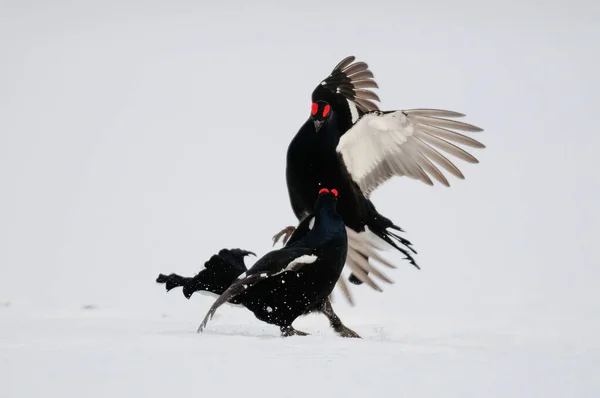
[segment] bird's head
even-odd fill
[[[315,214],[313,230],[316,234],[322,237],[327,236],[337,236],[340,234],[345,234],[344,229],[345,225],[342,218],[337,211],[337,204],[339,197],[338,189],[321,188],[318,192],[318,196],[315,205]]]
[[[332,111],[331,106],[327,102],[319,100],[313,103],[311,107],[311,118],[314,124],[316,132],[320,132],[319,131],[331,117]]]
[[[321,188],[318,193],[317,200],[315,204],[315,211],[317,212],[321,209],[328,209],[334,211],[336,210],[336,208],[338,197],[338,190],[334,188],[332,189],[325,188]]]

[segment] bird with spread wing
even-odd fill
[[[366,283],[377,291],[382,290],[370,276],[376,276],[388,283],[393,282],[369,262],[370,257],[391,268],[396,268],[393,264],[377,254],[377,250],[391,246],[405,255],[412,265],[419,268],[413,257],[416,252],[409,241],[398,234],[403,230],[389,219],[380,214],[370,199],[372,192],[394,176],[405,176],[433,186],[435,181],[449,187],[448,174],[464,180],[463,172],[447,157],[450,155],[469,163],[478,163],[477,159],[458,145],[474,148],[485,148],[483,144],[463,133],[476,133],[484,130],[474,125],[455,120],[466,115],[454,111],[437,109],[416,109],[383,111],[378,108],[379,97],[372,89],[379,88],[366,62],[355,62],[354,55],[343,59],[313,91],[310,114],[289,145],[286,160],[286,180],[291,206],[298,220],[309,217],[320,186],[336,186],[345,199],[337,208],[347,228],[349,244],[346,263],[351,272],[349,280],[355,284]],[[342,275],[337,284],[352,305],[354,300]],[[295,228],[287,227],[273,237],[275,243],[283,236],[284,244]]]

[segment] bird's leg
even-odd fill
[[[357,338],[361,338],[358,334],[349,328],[344,325],[333,309],[329,298],[327,298],[322,304],[319,309],[328,319],[333,329],[342,337]]]
[[[287,337],[296,335],[301,336],[305,336],[309,335],[308,333],[297,330],[290,325],[286,326],[281,326],[280,329],[283,337]]]
[[[279,232],[273,236],[273,246],[277,243],[282,236],[284,236],[283,241],[284,246],[288,240],[295,230],[296,228],[293,226],[287,226]]]

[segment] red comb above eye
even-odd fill
[[[311,110],[312,115],[316,115],[316,114],[318,110],[318,105],[316,103],[312,103]]]
[[[331,109],[330,105],[326,105],[324,108],[323,115],[323,117],[326,117],[329,113]]]
[[[319,192],[319,194],[325,193],[329,193],[329,189],[325,188],[322,188]]]
[[[337,189],[331,189],[331,193],[336,197],[338,196],[338,192]]]

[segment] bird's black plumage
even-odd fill
[[[159,274],[156,282],[165,284],[167,292],[181,285],[184,296],[189,299],[195,291],[205,291],[219,295],[223,293],[233,282],[238,276],[247,270],[244,261],[244,257],[255,254],[252,252],[235,248],[237,249],[223,249],[213,256],[203,265],[206,267],[193,277],[184,277],[174,273],[167,275]]]
[[[291,327],[294,320],[300,316],[315,311],[320,312],[327,316],[333,328],[343,337],[359,337],[356,333],[344,326],[331,307],[329,296],[341,274],[347,253],[347,238],[345,226],[336,210],[338,190],[320,189],[313,208],[314,222],[305,221],[300,223],[294,234],[284,248],[267,253],[247,271],[243,263],[243,255],[225,256],[228,250],[223,250],[206,263],[206,269],[200,272],[196,277],[187,279],[175,274],[167,276],[161,274],[156,282],[167,283],[167,291],[178,285],[184,285],[184,293],[188,299],[195,290],[209,291],[220,295],[209,311],[198,331],[203,329],[218,307],[224,303],[241,304],[252,312],[259,320],[279,326],[283,335],[304,334]],[[227,289],[222,289],[224,284],[228,284]]]

